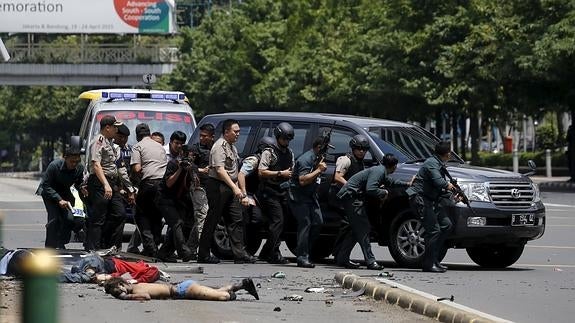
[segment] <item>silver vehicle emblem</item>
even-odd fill
[[[512,189],[511,190],[511,196],[512,198],[517,199],[521,197],[521,193],[519,189],[515,188],[514,188]]]

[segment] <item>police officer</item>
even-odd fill
[[[267,240],[260,254],[261,258],[272,264],[286,264],[290,262],[282,256],[279,249],[281,242],[281,235],[283,230],[284,216],[289,210],[287,193],[294,163],[294,155],[292,151],[289,147],[289,143],[294,137],[294,129],[288,122],[283,122],[274,127],[274,135],[276,139],[276,143],[262,152],[261,158],[258,169],[258,173],[260,180],[260,188],[258,192],[258,198],[263,212],[268,218],[269,227]]]
[[[377,270],[383,269],[383,266],[377,263],[371,249],[371,243],[370,238],[371,226],[366,210],[366,197],[373,197],[379,199],[382,203],[388,195],[387,188],[395,186],[409,186],[411,183],[400,181],[389,177],[396,169],[398,162],[397,158],[391,154],[387,154],[382,161],[382,165],[372,167],[362,171],[351,177],[341,189],[336,196],[343,202],[346,215],[351,227],[351,231],[343,239],[340,250],[337,254],[336,259],[336,263],[341,266],[348,268],[359,268],[358,264],[349,261],[349,257],[355,243],[359,243],[368,269]]]
[[[198,258],[198,263],[219,263],[219,259],[210,253],[214,233],[219,220],[223,215],[230,237],[230,241],[235,263],[254,263],[256,258],[248,254],[245,249],[244,238],[244,223],[240,201],[248,198],[242,192],[237,183],[239,157],[235,143],[238,139],[240,134],[240,127],[237,120],[227,119],[222,122],[222,136],[214,144],[210,152],[209,163],[209,179],[207,185],[207,193],[209,208],[200,239]]]
[[[238,184],[244,196],[257,191],[259,184],[259,179],[256,172],[258,169],[262,153],[265,149],[270,148],[277,142],[273,137],[264,136],[259,142],[255,153],[245,158],[242,162],[238,176]],[[249,199],[242,199],[242,206],[248,207],[250,202]]]
[[[298,267],[309,268],[314,268],[315,266],[309,259],[309,253],[315,240],[319,235],[323,221],[322,215],[317,196],[317,189],[321,181],[321,175],[326,171],[327,166],[322,157],[316,166],[315,162],[318,157],[325,138],[321,136],[315,139],[310,150],[300,156],[295,163],[290,182],[290,198],[289,205],[292,213],[296,218],[298,225],[296,254]]]
[[[75,226],[75,218],[71,209],[75,203],[75,199],[69,187],[73,184],[80,193],[81,189],[80,186],[83,181],[84,166],[80,162],[80,152],[79,147],[66,147],[64,154],[62,159],[58,159],[51,162],[44,173],[36,194],[41,195],[47,212],[47,216],[45,248],[54,248],[65,249],[65,245],[70,241],[71,233]],[[79,223],[80,229],[83,225],[83,223]]]
[[[215,130],[213,124],[205,124],[200,127],[199,137],[199,141],[191,146],[191,151],[193,158],[193,162],[197,168],[197,175],[199,179],[199,185],[194,185],[192,192],[193,212],[194,222],[188,237],[188,245],[194,256],[197,260],[197,253],[199,241],[206,217],[208,212],[209,206],[206,193],[206,187],[208,179],[209,161],[209,154],[214,142],[214,138]]]
[[[120,156],[116,162],[117,167],[124,167],[126,168],[131,181],[135,186],[137,183],[131,175],[130,163],[132,152],[132,146],[127,143],[130,135],[130,131],[128,127],[124,124],[120,125],[122,126],[118,126],[118,131],[114,139],[114,144],[118,146],[120,151]],[[133,253],[139,253],[139,248],[138,248],[141,243],[140,233],[138,229],[136,228],[132,235],[128,244],[127,251]],[[126,211],[128,217],[134,217],[134,213],[135,211],[132,205],[128,204],[125,200],[124,203]]]
[[[364,158],[370,147],[368,139],[363,135],[357,134],[349,142],[351,152],[339,157],[336,161],[336,169],[334,175],[334,179],[329,192],[330,205],[339,209],[342,208],[341,202],[336,196],[339,191],[353,175],[365,169]],[[341,221],[340,231],[336,239],[333,255],[337,258],[339,252],[342,246],[344,238],[352,234],[350,225],[345,216],[344,216]],[[359,266],[360,265],[349,261],[346,266],[352,268]]]
[[[143,255],[156,257],[158,250],[157,245],[161,240],[162,224],[162,215],[155,202],[160,184],[166,171],[166,164],[167,164],[165,151],[161,144],[151,139],[149,126],[144,123],[136,125],[136,132],[138,143],[134,146],[131,161],[132,171],[135,176],[139,178],[139,188],[136,200],[136,209],[135,220],[142,239],[144,250]]]
[[[91,156],[87,189],[89,194],[88,199],[89,212],[87,223],[87,236],[85,246],[86,250],[97,250],[102,248],[108,248],[114,245],[121,250],[123,232],[125,217],[125,210],[120,191],[124,187],[129,190],[128,198],[130,202],[134,202],[133,188],[127,175],[126,167],[117,167],[116,162],[120,155],[119,151],[114,148],[112,140],[117,132],[117,127],[123,124],[111,115],[104,115],[100,121],[100,133],[90,144],[90,156]]]
[[[445,179],[445,174],[442,169],[451,156],[451,148],[449,142],[439,142],[434,149],[435,154],[427,159],[420,168],[413,182],[413,186],[407,189],[410,204],[414,213],[415,213],[423,220],[425,247],[423,263],[422,262],[423,271],[428,272],[445,272],[447,268],[441,265],[438,258],[439,251],[443,246],[446,237],[449,233],[452,227],[452,223],[447,214],[442,199],[446,198],[445,193],[454,190],[454,185]]]

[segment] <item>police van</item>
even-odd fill
[[[187,98],[183,92],[140,89],[98,89],[84,92],[79,95],[81,102],[86,108],[79,134],[78,142],[85,154],[84,162],[87,172],[91,158],[89,145],[100,132],[100,120],[106,115],[113,115],[118,120],[124,123],[130,130],[128,145],[134,145],[136,141],[135,129],[137,124],[144,123],[148,124],[151,132],[161,132],[168,141],[171,134],[177,130],[182,131],[189,139],[196,126],[194,114]],[[128,222],[132,222],[130,211],[127,218]]]
[[[80,94],[79,99],[86,104],[86,110],[79,133],[83,148],[87,154],[86,160],[89,160],[89,145],[93,138],[100,133],[100,119],[106,115],[113,115],[118,120],[123,122],[130,130],[131,134],[128,140],[128,144],[132,145],[136,144],[135,128],[137,124],[147,123],[152,132],[161,132],[167,139],[176,130],[184,132],[189,138],[196,127],[196,121],[192,110],[184,93],[175,91],[168,91],[137,89],[102,89],[86,91]]]

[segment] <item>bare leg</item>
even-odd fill
[[[215,301],[229,301],[231,296],[229,292],[232,289],[223,289],[227,287],[223,287],[219,289],[215,289],[195,283],[188,287],[186,291],[186,299],[208,300]]]

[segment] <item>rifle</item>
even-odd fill
[[[454,186],[455,190],[454,191],[454,195],[460,197],[462,202],[469,208],[474,216],[477,216],[475,210],[471,207],[469,198],[466,195],[459,185],[456,178],[455,180],[450,174],[445,166],[444,166],[440,168],[443,172],[448,178],[450,183]]]
[[[331,138],[331,134],[336,123],[335,120],[332,126],[331,126],[329,131],[325,134],[321,136],[322,138],[322,143],[320,144],[320,148],[318,153],[314,161],[314,165],[312,170],[315,170],[318,166],[321,161],[324,160],[327,154],[328,149],[334,149],[335,147],[330,144]]]

